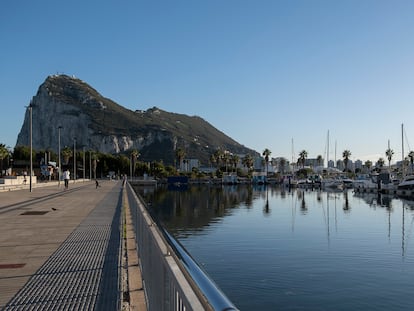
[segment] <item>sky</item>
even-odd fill
[[[401,160],[403,140],[405,155],[414,148],[414,123],[413,119],[414,87],[414,1],[352,0],[340,1],[320,0],[186,0],[150,1],[132,0],[74,0],[70,1],[50,0],[16,0],[0,2],[0,105],[1,111],[0,142],[13,148],[24,120],[25,108],[48,75],[65,73],[84,80],[104,96],[131,110],[145,110],[155,106],[166,111],[201,117],[218,129],[238,142],[261,153],[267,148],[272,152],[270,156],[297,160],[300,151],[305,150],[310,158],[341,159],[344,149],[351,152],[351,160],[376,161],[381,157],[385,159],[388,145],[394,150],[393,162]]]

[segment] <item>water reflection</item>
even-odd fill
[[[414,224],[414,201],[381,194],[355,193],[351,190],[337,192],[327,192],[319,190],[289,189],[274,187],[242,185],[236,186],[191,186],[186,189],[168,189],[163,187],[138,190],[143,198],[148,202],[153,213],[202,265],[240,310],[284,310],[289,309],[316,310],[360,310],[369,305],[371,309],[394,310],[396,305],[413,306],[414,300],[411,294],[414,289],[414,253],[412,235]],[[348,304],[342,308],[338,308],[345,300]],[[386,301],[379,299],[386,296]]]
[[[136,190],[150,206],[150,209],[154,217],[169,229],[183,228],[199,230],[221,220],[225,216],[231,215],[233,209],[237,208],[241,205],[248,209],[252,208],[254,199],[263,195],[263,191],[250,187],[224,186],[192,186],[184,189],[180,188],[176,189],[164,187],[154,188],[152,192],[144,190],[137,186]]]
[[[137,188],[136,190],[148,204],[154,217],[171,232],[183,237],[193,234],[202,234],[204,230],[208,229],[214,224],[221,222],[226,217],[232,216],[235,211],[242,209],[253,210],[256,204],[261,203],[264,218],[273,218],[274,210],[279,215],[289,200],[291,229],[294,233],[298,215],[302,217],[314,217],[316,213],[320,213],[323,220],[327,241],[331,241],[332,233],[338,233],[338,228],[343,225],[344,219],[338,215],[341,210],[344,215],[352,216],[352,205],[362,201],[374,210],[380,208],[386,212],[386,236],[390,242],[393,232],[393,214],[397,213],[394,205],[398,206],[397,211],[401,211],[401,203],[403,203],[402,212],[406,209],[414,211],[414,200],[401,199],[391,195],[372,193],[355,193],[351,190],[326,192],[319,189],[315,190],[305,189],[289,189],[272,186],[256,185],[230,185],[226,186],[216,185],[195,186],[172,188],[165,187],[149,188]],[[398,225],[402,230],[405,235],[404,213]],[[362,211],[358,208],[358,215]],[[414,215],[410,227],[414,220]]]
[[[266,195],[266,199],[264,208],[264,212],[265,216],[270,214],[269,197],[269,187],[266,187],[265,189]]]
[[[378,193],[363,193],[358,192],[354,193],[354,197],[360,198],[366,202],[369,206],[374,207],[391,207],[392,201],[397,198],[395,195]]]
[[[344,197],[344,201],[343,210],[346,212],[350,212],[350,207],[348,195],[348,191],[346,191],[343,193]]]

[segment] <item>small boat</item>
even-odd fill
[[[337,178],[323,178],[321,182],[322,188],[327,189],[343,189],[344,187],[343,181],[341,179]]]
[[[343,187],[348,189],[353,187],[354,181],[354,180],[345,176],[341,176],[340,178],[341,178],[343,185]]]
[[[354,180],[353,185],[354,189],[358,191],[363,191],[375,189],[375,190],[378,189],[378,174],[374,173],[376,174],[370,174],[360,175]]]
[[[282,182],[281,182],[283,186],[288,187],[296,187],[298,185],[298,181],[291,175],[287,175],[282,178]]]
[[[414,175],[410,175],[408,176],[407,176],[398,184],[397,189],[400,190],[414,190]]]
[[[358,177],[353,184],[355,190],[360,191],[370,191],[368,190],[385,191],[389,192],[392,191],[397,190],[397,186],[398,182],[395,178],[393,178],[392,174],[386,171],[379,173],[374,173],[367,175]]]

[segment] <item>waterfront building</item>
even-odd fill
[[[358,160],[355,161],[354,165],[354,169],[357,170],[362,170],[363,168],[363,163],[362,161],[358,159]]]
[[[194,169],[193,168],[199,169],[200,167],[200,161],[197,159],[184,159],[180,165],[180,171],[185,172],[190,172]]]

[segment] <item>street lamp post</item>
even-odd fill
[[[92,163],[91,154],[91,150],[89,150],[89,179],[92,180]]]
[[[62,126],[59,126],[58,129],[58,187],[60,187],[61,175],[61,132]]]
[[[132,166],[132,157],[133,159],[132,154],[131,152],[130,159],[130,180],[132,181],[133,180],[132,175],[133,171]]]
[[[30,126],[30,167],[29,186],[29,191],[32,192],[32,184],[33,166],[33,159],[32,152],[33,148],[32,143],[32,129],[33,131],[32,124],[32,112],[33,106],[32,101],[31,101],[28,107],[29,108]]]
[[[83,183],[85,180],[85,176],[86,178],[85,173],[86,175],[85,169],[86,171],[85,162],[85,147],[83,147]]]
[[[76,137],[73,138],[74,142],[74,165],[73,163],[74,169],[73,167],[74,175],[74,184],[76,181]]]

